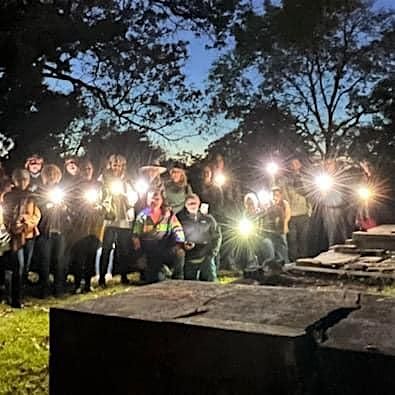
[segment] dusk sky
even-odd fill
[[[198,87],[204,87],[205,82],[211,66],[218,57],[220,52],[213,50],[208,50],[204,48],[208,41],[204,38],[197,39],[190,33],[186,32],[181,38],[190,41],[190,59],[185,68],[185,72],[190,81]],[[220,137],[234,127],[236,123],[230,121],[223,122],[223,126],[217,135],[208,135],[185,139],[176,144],[172,143],[164,143],[165,147],[173,154],[184,150],[196,153],[202,153],[209,143]],[[391,8],[395,7],[395,0],[377,0],[374,8]],[[258,11],[263,1],[253,0]],[[193,133],[193,125],[191,125],[191,130],[186,130],[187,134]]]

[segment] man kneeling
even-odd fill
[[[184,273],[185,280],[216,281],[217,277],[216,270],[215,257],[218,253],[220,248],[222,239],[220,229],[214,217],[208,214],[203,214],[199,211],[200,201],[199,195],[193,194],[186,197],[184,210],[179,213],[178,217],[183,227],[186,240],[185,247],[186,251]]]

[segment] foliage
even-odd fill
[[[43,1],[7,0],[0,3],[0,129],[16,139],[18,151],[15,156],[25,156],[27,150],[36,151],[43,145],[51,149],[57,144],[58,134],[64,132],[71,121],[81,118],[93,119],[107,117],[114,119],[125,127],[131,127],[140,132],[154,132],[165,138],[172,138],[165,131],[167,127],[200,115],[198,107],[200,92],[186,83],[183,68],[188,56],[186,42],[179,38],[184,30],[209,35],[223,41],[223,31],[233,20],[236,2],[229,0],[210,2],[203,0],[192,0],[188,2],[161,0],[126,0],[51,0]]]
[[[235,130],[210,144],[208,151],[208,157],[212,157],[217,153],[222,154],[227,160],[227,164],[239,178],[243,180],[243,183],[254,187],[260,179],[265,176],[264,168],[267,162],[274,160],[278,161],[280,165],[292,157],[297,157],[300,159],[306,159],[308,155],[308,147],[304,142],[296,123],[295,118],[290,114],[273,105],[258,104],[245,115],[243,120]]]
[[[389,11],[374,10],[369,2],[362,0],[339,1],[335,0],[284,0],[281,5],[274,5],[269,1],[265,1],[265,14],[257,14],[252,10],[247,11],[234,31],[236,46],[218,61],[211,74],[211,89],[215,91],[212,107],[212,112],[225,111],[228,117],[243,119],[251,108],[260,103],[274,102],[291,112],[297,119],[299,127],[306,142],[323,157],[344,154],[345,149],[343,142],[368,120],[367,115],[378,113],[378,97],[372,94],[376,86],[388,76],[394,61],[394,55],[391,43],[394,34],[393,13]]]

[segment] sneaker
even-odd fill
[[[105,282],[107,282],[105,283],[112,282],[113,278],[112,274],[110,273],[106,273],[105,276]],[[100,284],[100,281],[99,282]]]

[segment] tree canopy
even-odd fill
[[[229,118],[244,119],[257,104],[272,102],[289,111],[296,119],[301,134],[310,147],[324,158],[347,153],[348,146],[344,143],[352,136],[356,136],[355,131],[372,120],[372,116],[379,114],[381,97],[375,93],[393,70],[394,13],[372,8],[372,3],[364,0],[285,0],[279,5],[274,5],[269,1],[265,1],[265,12],[260,15],[251,9],[245,12],[234,30],[235,46],[217,62],[211,73],[211,90],[214,94],[211,108],[212,112],[224,111]]]
[[[124,128],[132,128],[138,132],[153,132],[169,139],[168,127],[199,115],[200,91],[186,83],[183,67],[188,56],[187,42],[180,38],[182,31],[188,30],[200,34],[207,34],[221,41],[224,30],[234,18],[235,1],[225,0],[218,1],[192,0],[187,3],[181,1],[155,0],[8,0],[0,2],[0,131],[15,138],[20,151],[24,149],[36,150],[35,140],[50,147],[57,139],[57,135],[65,130],[70,122],[78,118],[94,120],[105,117],[115,121]]]

